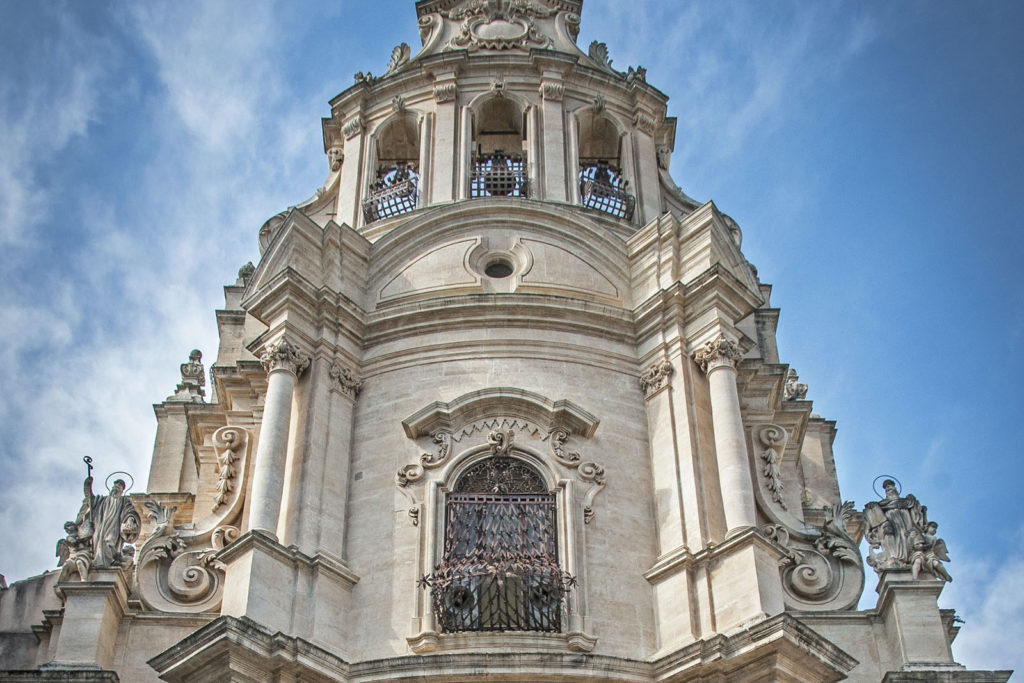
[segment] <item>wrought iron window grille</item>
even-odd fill
[[[401,162],[395,164],[379,167],[376,179],[369,189],[369,196],[363,203],[364,222],[368,223],[402,214],[414,210],[418,202],[418,183],[419,177],[416,164]]]
[[[565,594],[575,583],[574,578],[561,570],[557,558],[556,504],[554,495],[547,492],[542,479],[528,466],[514,458],[492,457],[470,468],[461,476],[446,503],[445,543],[443,558],[432,573],[421,580],[421,585],[430,588],[433,608],[442,632],[491,631],[527,631],[560,632]]]
[[[580,171],[580,193],[582,206],[604,212],[631,221],[635,208],[635,196],[628,191],[628,180],[623,179],[620,170],[611,166],[605,161],[598,161],[594,163],[583,162]]]
[[[470,196],[474,198],[485,197],[528,197],[528,183],[525,157],[519,156],[510,156],[499,150],[491,154],[474,157],[470,183]]]

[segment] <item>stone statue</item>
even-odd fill
[[[808,389],[808,384],[799,382],[799,377],[795,369],[791,368],[788,371],[786,380],[784,386],[784,396],[785,400],[801,400],[805,399]]]
[[[86,458],[89,471],[83,486],[83,501],[75,522],[67,521],[64,526],[67,536],[58,542],[57,552],[62,570],[61,580],[73,571],[84,581],[90,568],[108,569],[130,564],[134,555],[134,548],[125,546],[135,541],[138,537],[141,525],[140,517],[128,496],[124,494],[126,486],[124,479],[116,479],[108,495],[95,494],[92,489],[93,481],[91,459]]]
[[[878,502],[870,502],[865,506],[864,513],[868,528],[866,536],[870,546],[867,563],[879,573],[889,569],[910,569],[915,580],[923,571],[947,582],[952,580],[942,563],[949,560],[944,540],[936,538],[937,523],[927,521],[927,510],[911,493],[902,498],[893,479],[886,479],[882,484],[886,496]]]

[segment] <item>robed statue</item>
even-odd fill
[[[893,479],[887,479],[882,483],[886,495],[880,501],[867,503],[863,512],[868,526],[866,535],[870,548],[867,563],[880,573],[889,569],[910,569],[915,580],[923,571],[945,581],[953,580],[941,562],[950,561],[945,542],[936,536],[937,524],[927,520],[927,508],[919,503],[914,495],[901,496]]]
[[[134,550],[130,545],[138,538],[142,520],[125,491],[126,485],[124,480],[116,479],[107,495],[93,493],[93,478],[91,474],[91,460],[86,460],[90,471],[83,484],[83,501],[75,521],[65,523],[66,537],[58,542],[57,553],[63,568],[62,578],[74,571],[84,581],[89,568],[109,569],[131,563]]]

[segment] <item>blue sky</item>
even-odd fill
[[[744,249],[781,309],[779,351],[809,385],[815,411],[839,421],[835,447],[844,498],[864,504],[877,474],[894,474],[927,505],[954,557],[942,605],[956,607],[967,622],[954,648],[958,659],[971,667],[1024,667],[1024,508],[1019,499],[1024,286],[1018,275],[1024,252],[1024,151],[1023,4],[991,1],[641,2],[586,0],[580,44],[603,40],[618,68],[642,63],[679,120],[672,175],[691,197],[713,200],[744,229]],[[310,196],[326,175],[319,122],[330,98],[351,84],[354,71],[382,72],[395,43],[419,46],[412,0],[216,3],[2,2],[0,11],[0,355],[5,381],[0,397],[0,571],[12,581],[52,567],[52,546],[80,502],[81,456],[92,455],[100,473],[129,469],[144,488],[155,428],[151,405],[173,392],[180,364],[193,346],[215,356],[214,311],[241,264],[257,258],[256,231],[267,217]],[[871,575],[864,606],[873,602]]]

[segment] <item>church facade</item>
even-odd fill
[[[313,197],[269,219],[258,231],[260,263],[243,266],[216,316],[221,344],[208,370],[197,350],[181,366],[182,383],[155,409],[158,426],[146,493],[127,495],[116,481],[106,494],[88,468],[81,508],[65,526],[59,570],[13,584],[0,594],[0,681],[453,681],[485,675],[494,680],[737,681],[1006,681],[1009,671],[968,671],[952,660],[955,614],[937,607],[949,557],[925,506],[892,481],[883,482],[880,499],[859,510],[840,497],[832,449],[836,422],[812,413],[806,386],[780,358],[770,289],[743,255],[741,228],[713,203],[693,201],[669,176],[675,129],[664,94],[647,82],[643,68],[614,69],[604,43],[577,48],[582,0],[421,0],[416,5],[422,49],[396,46],[383,76],[359,73],[322,122],[328,177]],[[857,609],[869,578],[879,597],[874,609]]]

